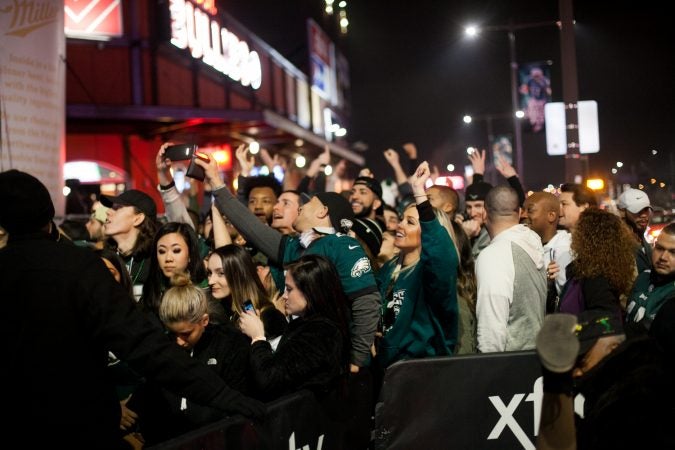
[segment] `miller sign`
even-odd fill
[[[261,86],[262,72],[260,59],[258,53],[249,49],[248,44],[222,26],[207,13],[190,1],[182,0],[170,0],[171,34],[171,43],[181,49],[189,49],[192,57],[196,58],[244,86],[251,86],[254,90]]]

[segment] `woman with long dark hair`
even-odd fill
[[[150,260],[150,272],[143,289],[141,304],[142,308],[158,317],[160,304],[164,293],[170,286],[170,280],[173,275],[181,272],[186,273],[194,284],[201,287],[205,287],[206,276],[202,258],[200,256],[198,238],[192,227],[184,223],[170,222],[161,227],[155,235],[152,247],[153,251]]]
[[[215,249],[208,257],[206,270],[211,296],[214,300],[220,302],[231,322],[236,325],[239,318],[244,312],[244,303],[249,299],[265,324],[266,336],[275,346],[287,323],[285,316],[275,307],[261,281],[251,255],[242,246],[230,244]]]
[[[253,311],[242,314],[239,320],[241,330],[252,339],[251,356],[250,360],[255,384],[263,396],[271,398],[306,388],[320,394],[328,393],[336,387],[339,381],[349,370],[350,336],[347,324],[347,299],[335,268],[329,260],[319,255],[305,255],[286,267],[284,301],[287,315],[292,318],[274,353],[265,338],[265,329],[262,321]]]

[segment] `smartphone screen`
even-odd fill
[[[251,300],[249,299],[247,299],[244,303],[244,312],[251,311],[255,312],[255,309],[253,304]]]

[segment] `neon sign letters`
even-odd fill
[[[170,0],[171,32],[171,43],[181,49],[189,49],[192,57],[200,60],[244,86],[251,86],[254,90],[260,87],[262,79],[262,71],[260,59],[258,53],[249,49],[248,44],[222,26],[213,18],[189,1],[183,0]]]

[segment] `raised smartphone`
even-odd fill
[[[193,144],[179,144],[177,145],[168,146],[165,150],[164,157],[172,161],[191,160],[195,152],[197,146]]]
[[[200,181],[203,181],[205,177],[205,170],[194,162],[198,158],[205,162],[209,162],[210,160],[208,156],[204,154],[194,151],[186,172],[186,176],[196,179]]]

